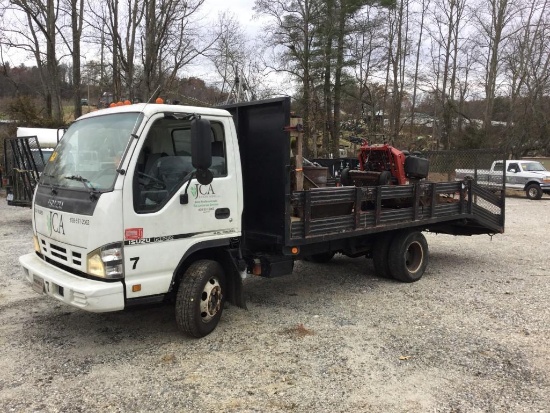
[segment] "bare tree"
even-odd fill
[[[394,141],[398,140],[402,125],[401,120],[402,108],[402,104],[405,94],[405,78],[407,59],[410,52],[410,46],[409,37],[410,33],[409,20],[409,12],[410,0],[397,0],[396,6],[388,9],[388,37],[387,50],[388,54],[386,84],[386,89],[389,93],[391,89],[389,108],[387,112],[389,119],[389,129],[391,137]]]
[[[421,58],[421,52],[422,48],[423,38],[425,27],[425,20],[427,11],[430,4],[430,0],[421,0],[419,27],[415,60],[415,66],[413,78],[412,93],[411,111],[410,122],[410,127],[411,139],[415,123],[415,119],[416,103],[418,88],[419,70]]]
[[[19,12],[20,19],[15,19],[16,24],[12,28],[4,27],[4,32],[10,37],[5,40],[10,46],[28,52],[32,54],[38,67],[43,87],[43,93],[46,105],[46,115],[58,124],[63,123],[62,108],[60,89],[59,61],[57,55],[57,40],[59,33],[58,27],[59,5],[53,0],[42,1],[38,0],[10,0],[10,9],[17,14]]]
[[[110,53],[110,62],[112,77],[111,86],[114,99],[118,100],[124,97],[133,101],[136,96],[136,87],[139,82],[136,72],[136,54],[139,53],[138,32],[141,28],[145,9],[145,2],[141,0],[127,0],[123,3],[116,0],[108,0],[99,7],[92,7],[90,11],[90,24],[93,28],[95,35],[91,36],[93,40],[100,43],[101,64],[104,66],[105,47]],[[103,68],[103,76],[106,70]]]
[[[135,62],[137,42],[138,40],[137,36],[139,28],[142,22],[144,14],[144,3],[140,0],[126,0],[126,8],[127,14],[126,19],[125,36],[124,40],[117,43],[120,48],[118,54],[120,57],[121,65],[124,75],[126,94],[132,102],[136,97],[136,67]]]
[[[251,82],[252,74],[250,70],[255,64],[254,58],[256,54],[248,45],[245,34],[236,16],[228,12],[219,15],[215,28],[215,35],[216,41],[208,53],[208,56],[213,63],[216,71],[221,80],[220,85],[220,101],[225,100],[226,103],[255,99],[256,95],[255,85]]]
[[[184,2],[177,0],[146,0],[144,25],[141,35],[142,58],[144,82],[142,88],[144,95],[148,96],[160,86],[165,89],[169,88],[179,71],[197,57],[201,55],[212,46],[214,40],[205,41],[201,38],[199,28],[193,20],[198,10],[203,4],[205,0],[192,0]]]
[[[484,84],[485,92],[485,110],[483,122],[486,138],[490,137],[494,104],[497,88],[497,80],[501,64],[501,54],[507,40],[510,35],[509,28],[510,24],[518,11],[518,6],[514,0],[489,0],[481,4],[475,15],[480,32],[480,40],[483,42],[479,45],[483,51],[480,55],[485,71],[485,80]]]
[[[72,60],[72,81],[73,89],[74,117],[77,118],[82,115],[81,94],[81,41],[84,17],[84,4],[85,0],[65,0],[60,4],[63,9],[63,14],[70,17],[70,37],[62,35],[62,38],[68,49]]]
[[[384,23],[385,19],[383,15],[377,7],[364,7],[354,20],[354,29],[350,36],[350,57],[355,62],[353,69],[357,86],[357,95],[352,97],[360,107],[361,119],[375,119],[377,111],[382,107],[382,103],[378,100],[376,75],[384,64],[386,56],[382,33],[386,27]],[[375,133],[380,133],[380,125],[375,122],[369,122],[370,132]]]
[[[436,26],[436,33],[432,38],[439,43],[441,71],[441,85],[439,102],[441,102],[441,130],[443,143],[446,149],[450,149],[451,145],[453,130],[453,120],[458,112],[455,103],[456,84],[460,47],[460,41],[461,31],[464,25],[464,16],[466,3],[465,0],[441,0],[436,3],[438,7],[435,8],[434,19]]]
[[[299,79],[301,92],[303,96],[302,114],[304,127],[304,153],[307,157],[310,145],[316,151],[317,144],[311,144],[313,134],[312,121],[313,117],[312,104],[312,93],[313,89],[312,66],[314,57],[312,52],[315,33],[319,20],[322,6],[320,0],[300,0],[294,1],[274,0],[255,0],[255,11],[269,18],[269,23],[266,29],[267,35],[265,39],[267,44],[278,49],[277,55],[273,60],[273,69],[279,72],[286,72]]]
[[[503,53],[505,63],[504,72],[508,81],[509,110],[507,122],[505,149],[515,156],[523,156],[528,150],[537,150],[550,147],[549,131],[550,127],[550,118],[548,114],[548,95],[550,91],[549,58],[550,48],[548,44],[550,33],[550,5],[548,0],[531,0],[530,7],[518,11],[518,17],[514,23],[515,28]]]

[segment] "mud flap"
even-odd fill
[[[228,293],[227,301],[236,306],[245,309],[247,309],[241,273],[246,270],[246,265],[243,260],[239,259],[237,250],[226,250],[227,254],[227,260],[231,264],[225,268],[231,268],[227,275],[227,280],[229,284],[227,289]]]

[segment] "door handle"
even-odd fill
[[[216,219],[224,219],[229,218],[230,214],[230,209],[228,208],[219,208],[215,210],[215,215]]]

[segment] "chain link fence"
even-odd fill
[[[428,151],[420,153],[419,155],[429,160],[429,173],[428,180],[434,182],[445,182],[457,180],[457,169],[459,172],[458,179],[461,179],[465,175],[480,183],[485,180],[494,161],[501,161],[506,158],[502,151],[495,149],[476,149],[474,150],[456,150],[434,151]],[[502,179],[497,186],[502,186]]]

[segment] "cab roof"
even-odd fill
[[[214,108],[167,104],[147,103],[139,103],[135,104],[125,105],[102,109],[86,114],[78,118],[78,120],[97,116],[110,114],[121,113],[139,112],[144,114],[148,118],[158,113],[196,113],[201,115],[223,117],[231,117],[231,114],[226,110]]]

